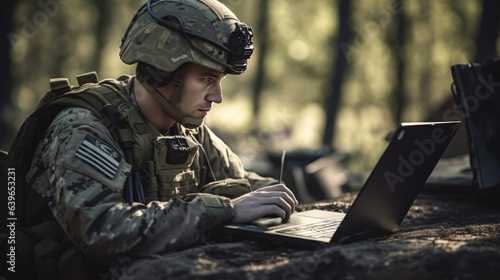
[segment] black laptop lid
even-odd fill
[[[416,197],[444,152],[460,124],[459,120],[453,122],[415,123],[402,123],[395,133],[388,146],[362,188],[341,225],[334,234],[331,242],[351,242],[371,236],[395,232],[406,215]]]

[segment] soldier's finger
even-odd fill
[[[282,218],[283,219],[287,219],[287,215],[285,210],[284,210],[280,207],[276,205],[268,204],[270,205],[262,205],[261,208],[261,216],[260,214],[259,218],[266,216],[277,216]]]
[[[286,202],[291,209],[292,214],[295,210],[295,205],[296,207],[295,201],[293,198],[288,195],[289,194],[284,192],[278,191],[260,191],[262,192],[255,193],[254,196],[261,198],[280,198]]]
[[[274,205],[280,208],[285,212],[285,216],[279,216],[285,219],[289,219],[292,212],[292,206],[280,196],[277,196],[273,197],[269,197],[261,200],[262,205]]]
[[[298,205],[298,201],[292,191],[283,184],[279,184],[275,185],[260,189],[258,190],[267,191],[280,191],[285,193],[289,195],[293,200],[295,205]]]

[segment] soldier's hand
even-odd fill
[[[295,206],[299,204],[293,193],[283,184],[279,184],[256,190],[231,200],[234,206],[235,213],[232,222],[237,223],[242,223],[249,222],[268,215],[281,217],[283,219],[288,219],[295,210]]]

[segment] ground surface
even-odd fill
[[[468,194],[427,192],[420,194],[398,231],[394,234],[345,245],[339,245],[311,250],[302,250],[273,246],[259,242],[249,241],[213,243],[206,244],[179,252],[134,261],[123,266],[112,269],[112,274],[116,278],[128,280],[165,279],[287,279],[291,280],[320,279],[500,279],[500,207],[475,200]],[[299,210],[313,209],[340,210],[346,211],[356,196],[347,194],[333,202],[325,202],[300,206]]]

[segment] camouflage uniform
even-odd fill
[[[206,193],[195,193],[201,190],[217,192],[217,189],[202,188],[211,181],[210,176],[203,176],[202,168],[195,172],[193,166],[206,167],[203,156],[196,156],[193,164],[183,171],[188,173],[193,171],[196,178],[188,189],[194,193],[171,197],[169,201],[149,200],[147,205],[137,202],[130,205],[123,200],[122,193],[127,176],[131,170],[131,166],[125,161],[123,152],[104,123],[88,109],[71,107],[64,110],[54,119],[46,134],[38,146],[27,180],[31,186],[46,202],[55,218],[75,245],[88,255],[101,262],[108,263],[120,255],[144,256],[187,247],[201,240],[204,234],[230,221],[235,213],[229,198]],[[276,183],[275,180],[262,178],[255,174],[246,172],[237,156],[204,125],[195,129],[187,129],[176,125],[171,133],[186,134],[191,138],[195,138],[205,150],[216,178],[250,179],[251,190]],[[132,90],[132,78],[123,89],[125,95],[130,98],[130,103],[134,108],[138,108]],[[140,162],[147,162],[148,158],[142,158]],[[158,135],[150,135],[151,139],[155,139]],[[151,154],[145,157],[155,157]]]

